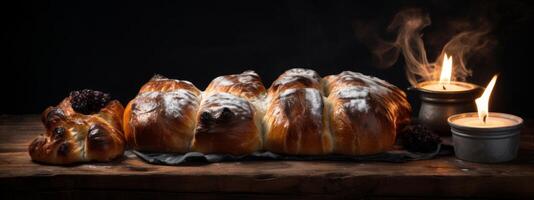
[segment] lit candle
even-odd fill
[[[506,114],[498,113],[490,113],[488,108],[490,96],[495,84],[497,79],[497,75],[495,75],[487,86],[483,93],[480,97],[475,100],[478,112],[469,115],[465,115],[461,118],[456,118],[452,123],[459,125],[470,127],[485,128],[495,128],[511,126],[517,125],[520,121],[514,119]]]
[[[498,77],[495,75],[490,82],[480,97],[475,100],[478,112],[474,113],[466,113],[454,115],[448,118],[448,122],[451,127],[452,137],[456,156],[461,159],[469,161],[489,163],[509,161],[516,157],[518,147],[520,130],[523,120],[519,117],[513,115],[501,113],[489,112],[488,106],[491,93]]]
[[[420,122],[436,132],[443,136],[450,136],[450,128],[447,122],[448,117],[455,114],[473,111],[475,106],[472,103],[481,91],[479,86],[470,83],[457,81],[452,81],[453,69],[453,58],[445,53],[444,52],[439,80],[433,80],[417,83],[415,87],[409,88],[409,90],[416,90],[420,92],[421,106],[418,117]]]
[[[439,92],[458,92],[471,90],[477,87],[472,84],[461,82],[451,81],[452,73],[452,69],[453,61],[452,56],[448,56],[445,52],[441,70],[440,77],[439,81],[427,81],[419,83],[417,87],[421,89]]]

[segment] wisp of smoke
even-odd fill
[[[386,41],[382,39],[376,34],[371,33],[369,30],[365,30],[361,24],[355,28],[357,29],[362,28],[360,33],[356,30],[358,38],[371,48],[372,53],[375,57],[376,65],[381,68],[386,68],[394,65],[397,61],[401,53],[405,61],[406,75],[410,83],[415,86],[418,82],[438,79],[442,61],[445,53],[452,56],[453,60],[453,69],[452,80],[465,81],[467,77],[471,76],[472,72],[466,65],[467,59],[474,53],[488,46],[490,40],[486,37],[490,31],[490,26],[483,21],[476,23],[476,27],[461,32],[453,36],[444,46],[441,51],[440,56],[433,62],[429,62],[425,48],[423,37],[423,29],[431,24],[430,16],[420,9],[411,8],[403,10],[397,13],[387,28],[387,31],[396,33],[396,39],[393,41]]]

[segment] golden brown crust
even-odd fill
[[[156,77],[152,79],[142,87],[139,94],[132,100],[128,103],[124,116],[124,128],[126,139],[130,147],[137,150],[156,152],[169,152],[184,153],[189,151],[191,142],[194,132],[196,113],[198,109],[200,98],[197,96],[201,93],[196,87],[189,82]]]
[[[252,104],[245,99],[228,93],[216,93],[203,98],[197,117],[197,125],[192,146],[193,151],[205,153],[223,153],[237,155],[245,155],[261,149],[262,146],[260,117]]]
[[[396,133],[401,127],[410,121],[411,107],[406,98],[406,95],[398,88],[380,79],[353,72],[346,71],[336,75],[331,75],[324,78],[325,82],[325,90],[328,95],[328,101],[332,106],[332,111],[330,114],[330,124],[334,141],[334,153],[353,155],[365,155],[379,153],[390,149],[393,145],[395,141]]]
[[[265,94],[265,88],[258,74],[253,71],[246,71],[240,74],[236,74],[220,76],[214,79],[208,86],[205,91],[205,94],[208,95],[216,93],[228,93],[245,98],[251,100],[259,98]]]
[[[42,114],[42,121],[46,128],[46,132],[38,136],[29,146],[29,153],[32,160],[50,164],[69,164],[81,162],[96,161],[102,162],[109,161],[123,154],[125,144],[122,131],[121,120],[124,108],[118,101],[114,100],[110,102],[96,114],[86,115],[75,112],[72,108],[70,102],[70,97],[66,97],[58,106],[47,108]]]
[[[268,93],[267,108],[263,120],[265,124],[265,149],[279,153],[303,155],[316,155],[327,154],[332,151],[332,138],[328,128],[327,113],[328,108],[323,101],[321,79],[317,72],[308,69],[296,68],[286,71],[275,80],[269,89]]]
[[[282,92],[288,89],[310,88],[314,88],[318,90],[322,93],[322,87],[321,78],[318,73],[312,70],[308,69],[299,68],[295,68],[286,71],[276,79],[268,90],[268,95],[271,97],[275,97]]]
[[[322,96],[318,90],[313,88],[299,88],[297,89],[290,89],[286,90],[279,95],[272,98],[268,106],[264,119],[266,128],[265,141],[265,149],[273,152],[298,155],[319,155],[331,153],[333,145],[327,122],[327,107],[324,103]]]
[[[151,80],[142,86],[139,92],[139,94],[141,93],[158,91],[156,92],[164,92],[173,91],[177,89],[182,89],[187,90],[193,93],[197,96],[201,95],[201,91],[189,81],[182,80],[170,79],[160,75],[155,75],[155,76],[151,78]]]
[[[300,88],[298,89],[288,89],[272,99],[268,106],[264,119],[265,126],[266,130],[265,135],[265,149],[274,152],[279,153],[299,155],[316,155],[327,154],[332,151],[332,138],[329,131],[327,121],[327,108],[319,91],[313,88]]]

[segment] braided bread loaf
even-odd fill
[[[124,117],[124,128],[127,140],[131,147],[139,150],[163,152],[181,152],[196,151],[204,153],[223,153],[242,155],[262,150],[295,155],[322,155],[326,154],[367,155],[386,151],[393,146],[397,131],[405,124],[409,122],[411,109],[404,93],[396,87],[380,79],[348,71],[322,78],[313,70],[296,68],[287,71],[278,77],[267,91],[256,73],[252,71],[217,77],[212,81],[204,92],[200,92],[195,86],[188,82],[157,77],[145,84],[136,98],[128,104]]]

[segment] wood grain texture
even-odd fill
[[[86,199],[103,197],[117,199],[167,198],[224,199],[247,198],[266,199],[279,198],[300,199],[324,199],[350,197],[385,198],[401,196],[413,198],[424,198],[432,196],[438,196],[446,198],[471,197],[493,198],[500,197],[516,198],[534,197],[534,127],[532,121],[527,122],[521,136],[521,149],[519,158],[512,162],[501,164],[480,164],[467,162],[456,159],[452,156],[441,157],[431,160],[417,161],[399,164],[395,163],[379,163],[280,161],[256,161],[221,163],[197,166],[163,166],[146,164],[134,156],[127,156],[110,163],[101,163],[85,164],[65,167],[44,165],[32,162],[27,152],[27,146],[35,136],[44,130],[37,115],[0,116],[0,190],[2,199],[10,199],[14,197],[39,198],[56,198],[60,199],[79,198]]]

